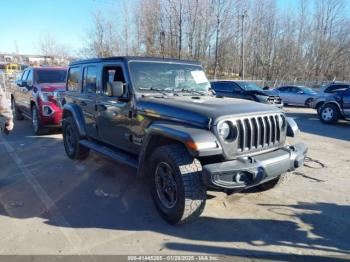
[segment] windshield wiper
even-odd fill
[[[193,89],[189,89],[183,88],[176,91],[181,92],[195,94],[202,96],[206,94],[205,91],[200,91]]]
[[[159,88],[151,87],[147,88],[141,87],[137,89],[139,89],[139,90],[156,91],[164,95],[168,96],[169,94],[170,93],[174,95],[179,95],[175,93],[175,89],[171,88]]]

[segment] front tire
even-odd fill
[[[46,133],[46,131],[43,126],[40,119],[38,110],[36,106],[33,106],[31,111],[32,123],[32,127],[35,135],[42,135]]]
[[[334,124],[338,121],[340,117],[340,113],[336,105],[332,104],[325,104],[327,105],[323,105],[319,112],[319,118],[323,123],[328,124]]]
[[[80,136],[79,138],[79,133],[73,118],[71,117],[67,117],[63,122],[63,140],[66,153],[68,157],[74,160],[83,160],[87,158],[89,154],[89,149],[79,144]]]
[[[196,159],[189,155],[188,151],[181,145],[168,145],[157,148],[151,157],[151,172],[150,179],[152,195],[156,206],[162,217],[170,224],[182,224],[190,221],[200,216],[204,209],[206,201],[206,191],[201,179],[201,174],[202,168],[200,162]]]

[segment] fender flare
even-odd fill
[[[86,132],[85,121],[82,113],[78,106],[74,104],[65,104],[63,108],[62,122],[64,122],[65,118],[67,115],[71,115],[72,116],[74,120],[78,130],[81,137],[85,137],[86,136]]]
[[[155,145],[153,145],[154,139],[159,137],[172,140],[177,142],[183,144],[188,151],[191,156],[196,157],[219,155],[222,154],[222,148],[218,140],[213,133],[208,130],[171,123],[155,123],[146,128],[146,133],[143,139],[139,157],[139,162],[138,175],[142,176],[145,175],[145,170],[147,169],[147,165],[145,164],[153,151]]]

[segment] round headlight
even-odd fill
[[[221,138],[226,139],[229,137],[230,133],[230,125],[226,122],[221,122],[218,126],[218,132]]]

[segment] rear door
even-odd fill
[[[98,96],[98,82],[100,71],[98,65],[87,65],[83,67],[82,83],[82,87],[81,94],[77,102],[83,113],[84,118],[86,127],[86,131],[89,136],[97,138],[98,137],[96,121],[96,103]]]

